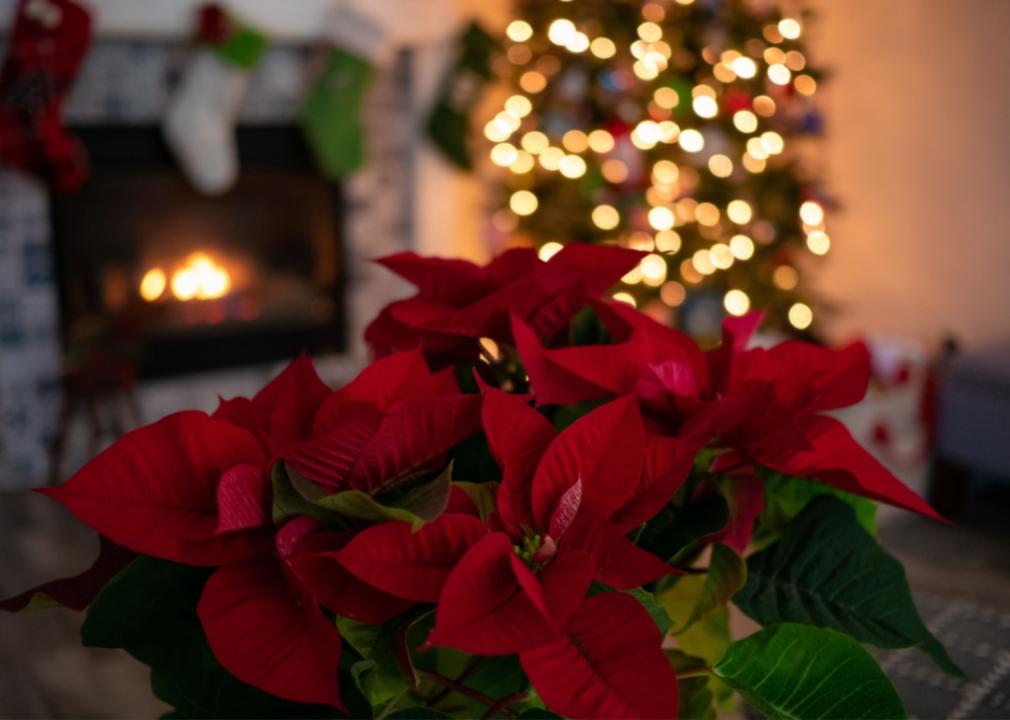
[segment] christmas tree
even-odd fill
[[[821,75],[807,63],[803,31],[808,16],[802,12],[785,13],[771,0],[519,0],[505,41],[506,54],[499,66],[515,87],[501,111],[483,127],[493,163],[504,168],[500,210],[494,214],[494,226],[516,243],[535,243],[545,259],[569,242],[605,242],[650,251],[638,268],[626,275],[616,296],[701,335],[711,334],[724,313],[740,315],[755,307],[769,311],[768,326],[794,333],[810,329],[815,315],[802,278],[814,255],[824,255],[831,244],[824,225],[825,197],[810,167],[809,139],[819,135],[821,122],[813,99]]]

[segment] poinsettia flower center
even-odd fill
[[[514,550],[517,555],[528,567],[535,568],[548,558],[541,558],[542,552],[545,548],[545,539],[549,541],[549,539],[526,528],[524,534],[518,543],[513,545]],[[548,543],[553,546],[553,542]]]

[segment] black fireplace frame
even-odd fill
[[[264,329],[255,333],[245,332],[224,333],[213,327],[169,340],[145,339],[137,368],[141,379],[167,378],[210,371],[253,366],[282,361],[302,353],[316,355],[346,352],[349,320],[346,294],[348,283],[345,223],[347,215],[343,191],[340,183],[328,182],[328,194],[336,222],[333,231],[336,247],[337,278],[326,296],[333,304],[336,323],[314,327]],[[175,163],[159,127],[152,125],[101,124],[72,127],[72,131],[83,144],[94,167],[111,164],[121,167]],[[316,172],[310,151],[299,128],[289,125],[245,125],[237,128],[236,137],[241,165]],[[66,247],[68,240],[65,213],[68,200],[54,195],[50,203],[52,243],[56,255],[55,270],[58,283],[61,335],[66,350],[69,326],[76,314],[66,293],[68,275],[75,270],[68,266]]]

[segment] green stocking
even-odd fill
[[[458,55],[443,81],[438,99],[428,121],[427,131],[431,139],[453,163],[466,170],[472,169],[472,160],[467,144],[472,110],[479,99],[480,94],[491,78],[491,57],[498,43],[476,24],[472,23],[460,38]]]

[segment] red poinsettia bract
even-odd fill
[[[620,613],[613,622],[652,629],[632,636],[641,642],[630,653],[647,676],[662,679],[663,715],[676,710],[676,681],[660,649],[660,633],[637,601],[583,599],[593,579],[617,589],[630,589],[673,572],[664,562],[635,546],[623,533],[660,509],[689,471],[691,455],[678,446],[650,451],[636,404],[626,397],[592,411],[559,434],[521,398],[484,387],[483,425],[492,451],[502,469],[503,479],[497,495],[497,512],[486,524],[466,515],[446,514],[414,535],[404,523],[390,522],[362,531],[335,557],[358,578],[391,594],[412,600],[438,602],[436,622],[428,642],[482,655],[518,654],[545,698],[553,689],[551,707],[559,712],[581,716],[632,716],[637,689],[621,682],[627,676],[605,662],[608,644],[621,645],[619,638],[596,636],[606,629],[596,621],[604,606]],[[565,676],[548,671],[551,663],[593,647]],[[597,704],[581,704],[573,691],[581,686],[592,688],[591,696],[607,699]],[[566,693],[557,683],[571,683]]]
[[[327,557],[349,543],[352,531],[323,531],[308,517],[297,518],[276,529],[272,521],[270,471],[276,461],[286,459],[325,491],[360,490],[376,492],[427,469],[450,448],[479,429],[480,396],[462,396],[450,374],[429,372],[419,351],[395,354],[371,366],[351,383],[335,393],[321,382],[307,359],[299,359],[254,398],[223,401],[213,417],[199,412],[181,412],[125,436],[60,487],[44,490],[105,537],[133,551],[189,565],[218,566],[202,593],[198,612],[213,651],[222,665],[238,679],[283,698],[300,702],[340,705],[337,682],[341,638],[319,606],[362,621],[382,623],[413,604],[367,584]]]
[[[429,358],[441,363],[476,359],[479,339],[486,337],[499,342],[511,342],[509,314],[513,313],[524,319],[541,337],[551,338],[564,328],[571,317],[591,300],[597,298],[637,264],[645,253],[615,247],[575,244],[567,246],[546,262],[540,260],[533,249],[519,248],[506,251],[483,267],[465,261],[421,257],[409,252],[383,258],[380,263],[418,287],[416,296],[388,305],[367,329],[364,337],[378,357],[414,347],[420,343]]]
[[[699,448],[708,444],[733,452],[719,459],[723,469],[747,463],[795,476],[807,477],[857,494],[933,517],[939,515],[859,446],[840,422],[824,413],[857,403],[864,396],[869,382],[869,358],[861,342],[836,351],[790,340],[769,349],[746,347],[763,316],[759,313],[725,321],[723,345],[702,353],[690,338],[631,309],[617,304],[595,304],[616,343],[607,345],[549,349],[519,317],[512,320],[518,350],[530,376],[534,396],[540,404],[570,403],[631,393],[638,399],[652,434],[677,436]]]

